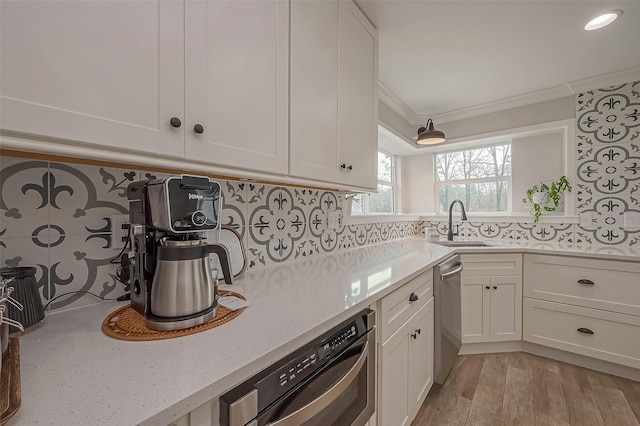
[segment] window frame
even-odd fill
[[[509,145],[510,157],[512,154],[512,138],[506,138],[498,141],[488,142],[483,142],[479,141],[471,145],[462,147],[435,152],[433,156],[434,188],[434,204],[437,215],[447,214],[447,211],[439,211],[440,201],[440,191],[441,187],[449,185],[465,185],[477,183],[489,183],[493,182],[506,181],[508,186],[507,197],[507,210],[500,211],[473,212],[474,214],[505,215],[510,215],[513,213],[512,206],[512,179],[513,169],[508,176],[501,176],[461,179],[441,181],[438,180],[438,162],[437,157],[438,155],[483,149],[492,147]]]
[[[399,198],[399,187],[398,182],[400,178],[397,167],[399,160],[398,156],[382,149],[378,149],[376,153],[381,153],[391,158],[391,181],[380,179],[380,174],[378,173],[377,185],[389,186],[392,188],[393,198],[392,200],[393,208],[391,212],[372,212],[369,210],[371,194],[360,194],[359,199],[362,206],[362,212],[354,213],[353,210],[348,213],[352,216],[392,215],[397,214]]]

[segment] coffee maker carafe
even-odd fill
[[[176,330],[195,326],[207,322],[215,316],[217,308],[217,277],[212,276],[209,254],[217,254],[226,284],[232,283],[228,252],[223,245],[209,241],[216,233],[208,232],[219,230],[222,199],[220,184],[206,177],[184,175],[155,180],[134,182],[128,186],[127,193],[130,204],[130,223],[131,263],[129,269],[132,307],[144,315],[147,327],[156,330]]]

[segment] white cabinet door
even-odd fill
[[[410,334],[413,324],[409,321],[391,337],[381,345],[380,364],[380,376],[378,392],[380,404],[379,411],[381,418],[379,424],[384,425],[395,425],[400,426],[409,425],[412,420],[409,409],[410,405],[410,398],[408,392],[408,379],[412,373],[409,366]]]
[[[185,131],[185,155],[187,159],[286,175],[288,166],[288,80],[289,4],[287,0],[221,1],[186,1],[185,6],[185,92],[186,108]],[[202,126],[202,133],[197,133],[196,125]]]
[[[339,1],[293,1],[291,4],[290,66],[290,171],[293,175],[315,179],[339,182],[343,180],[344,172],[339,166],[343,156],[338,141],[338,45]]]
[[[378,390],[380,425],[409,425],[413,420],[433,384],[434,364],[434,300],[432,296],[427,302],[388,339],[381,346],[379,370],[380,377]]]
[[[470,343],[487,342],[490,338],[490,323],[491,319],[489,314],[490,310],[490,277],[482,276],[462,276],[461,281],[462,286],[461,291],[462,335],[462,343]]]
[[[291,2],[290,158],[289,170],[292,175],[375,190],[377,186],[377,34],[375,29],[352,1],[331,0],[322,2]]]
[[[170,125],[171,116],[184,121],[184,20],[182,2],[150,1],[137,2],[107,1],[0,1],[1,101],[0,127],[6,131],[126,150],[158,153],[173,156],[184,156],[184,127],[175,128]]]
[[[339,84],[338,88],[339,100],[339,138],[344,153],[341,165],[346,164],[345,184],[377,189],[377,69],[377,34],[375,29],[353,2],[344,2],[340,3]]]
[[[490,341],[502,341],[521,340],[522,334],[522,276],[493,276],[491,279],[490,323]]]
[[[432,297],[428,303],[417,312],[411,322],[413,326],[413,330],[410,336],[412,338],[411,347],[409,353],[409,390],[410,404],[409,411],[411,419],[414,419],[433,384],[434,374],[434,300]]]

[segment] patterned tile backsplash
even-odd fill
[[[128,213],[126,187],[131,181],[169,176],[145,171],[34,160],[3,156],[0,161],[0,266],[37,266],[37,282],[44,304],[65,292],[90,291],[110,299],[125,294],[125,287],[116,277],[117,265],[112,262],[122,244],[112,240],[112,216]],[[640,212],[640,81],[618,86],[585,92],[576,96],[576,152],[578,181],[574,193],[578,213],[591,212],[593,219],[591,225],[532,223],[511,223],[465,222],[460,225],[460,235],[466,238],[554,242],[602,246],[640,246],[640,229],[624,229],[623,221],[624,212]],[[327,253],[421,234],[425,223],[412,221],[340,226],[330,230],[328,223],[330,215],[343,217],[342,198],[331,192],[237,181],[219,180],[224,192],[223,223],[236,229],[242,237],[249,269],[253,269]],[[75,293],[52,302],[47,310],[67,309],[98,303],[98,299],[83,293]],[[431,223],[442,236],[446,236],[446,222]]]
[[[37,284],[44,304],[65,293],[80,291],[52,301],[47,310],[69,309],[101,302],[97,298],[83,293],[89,291],[107,298],[114,298],[125,293],[125,285],[117,280],[117,265],[111,261],[120,251],[122,243],[112,240],[112,216],[128,214],[127,186],[132,181],[167,177],[162,173],[26,159],[3,156],[0,161],[0,266],[37,266]],[[249,269],[261,268],[275,263],[296,260],[323,253],[416,235],[424,225],[417,222],[397,222],[338,227],[330,230],[327,224],[330,213],[337,214],[342,224],[342,198],[335,193],[303,188],[277,186],[237,181],[218,180],[224,192],[223,223],[236,229],[242,237]]]

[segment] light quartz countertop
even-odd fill
[[[638,262],[640,249],[593,249],[542,243],[503,243],[481,248],[456,248],[427,243],[423,239],[409,238],[309,258],[248,272],[232,286],[221,286],[244,295],[251,305],[235,319],[211,330],[180,338],[148,342],[127,342],[108,337],[101,332],[101,323],[111,312],[129,302],[105,302],[87,307],[48,315],[40,327],[20,338],[21,356],[22,406],[9,425],[166,425],[208,401],[219,396],[240,382],[424,272],[455,252],[523,252],[550,253]]]

